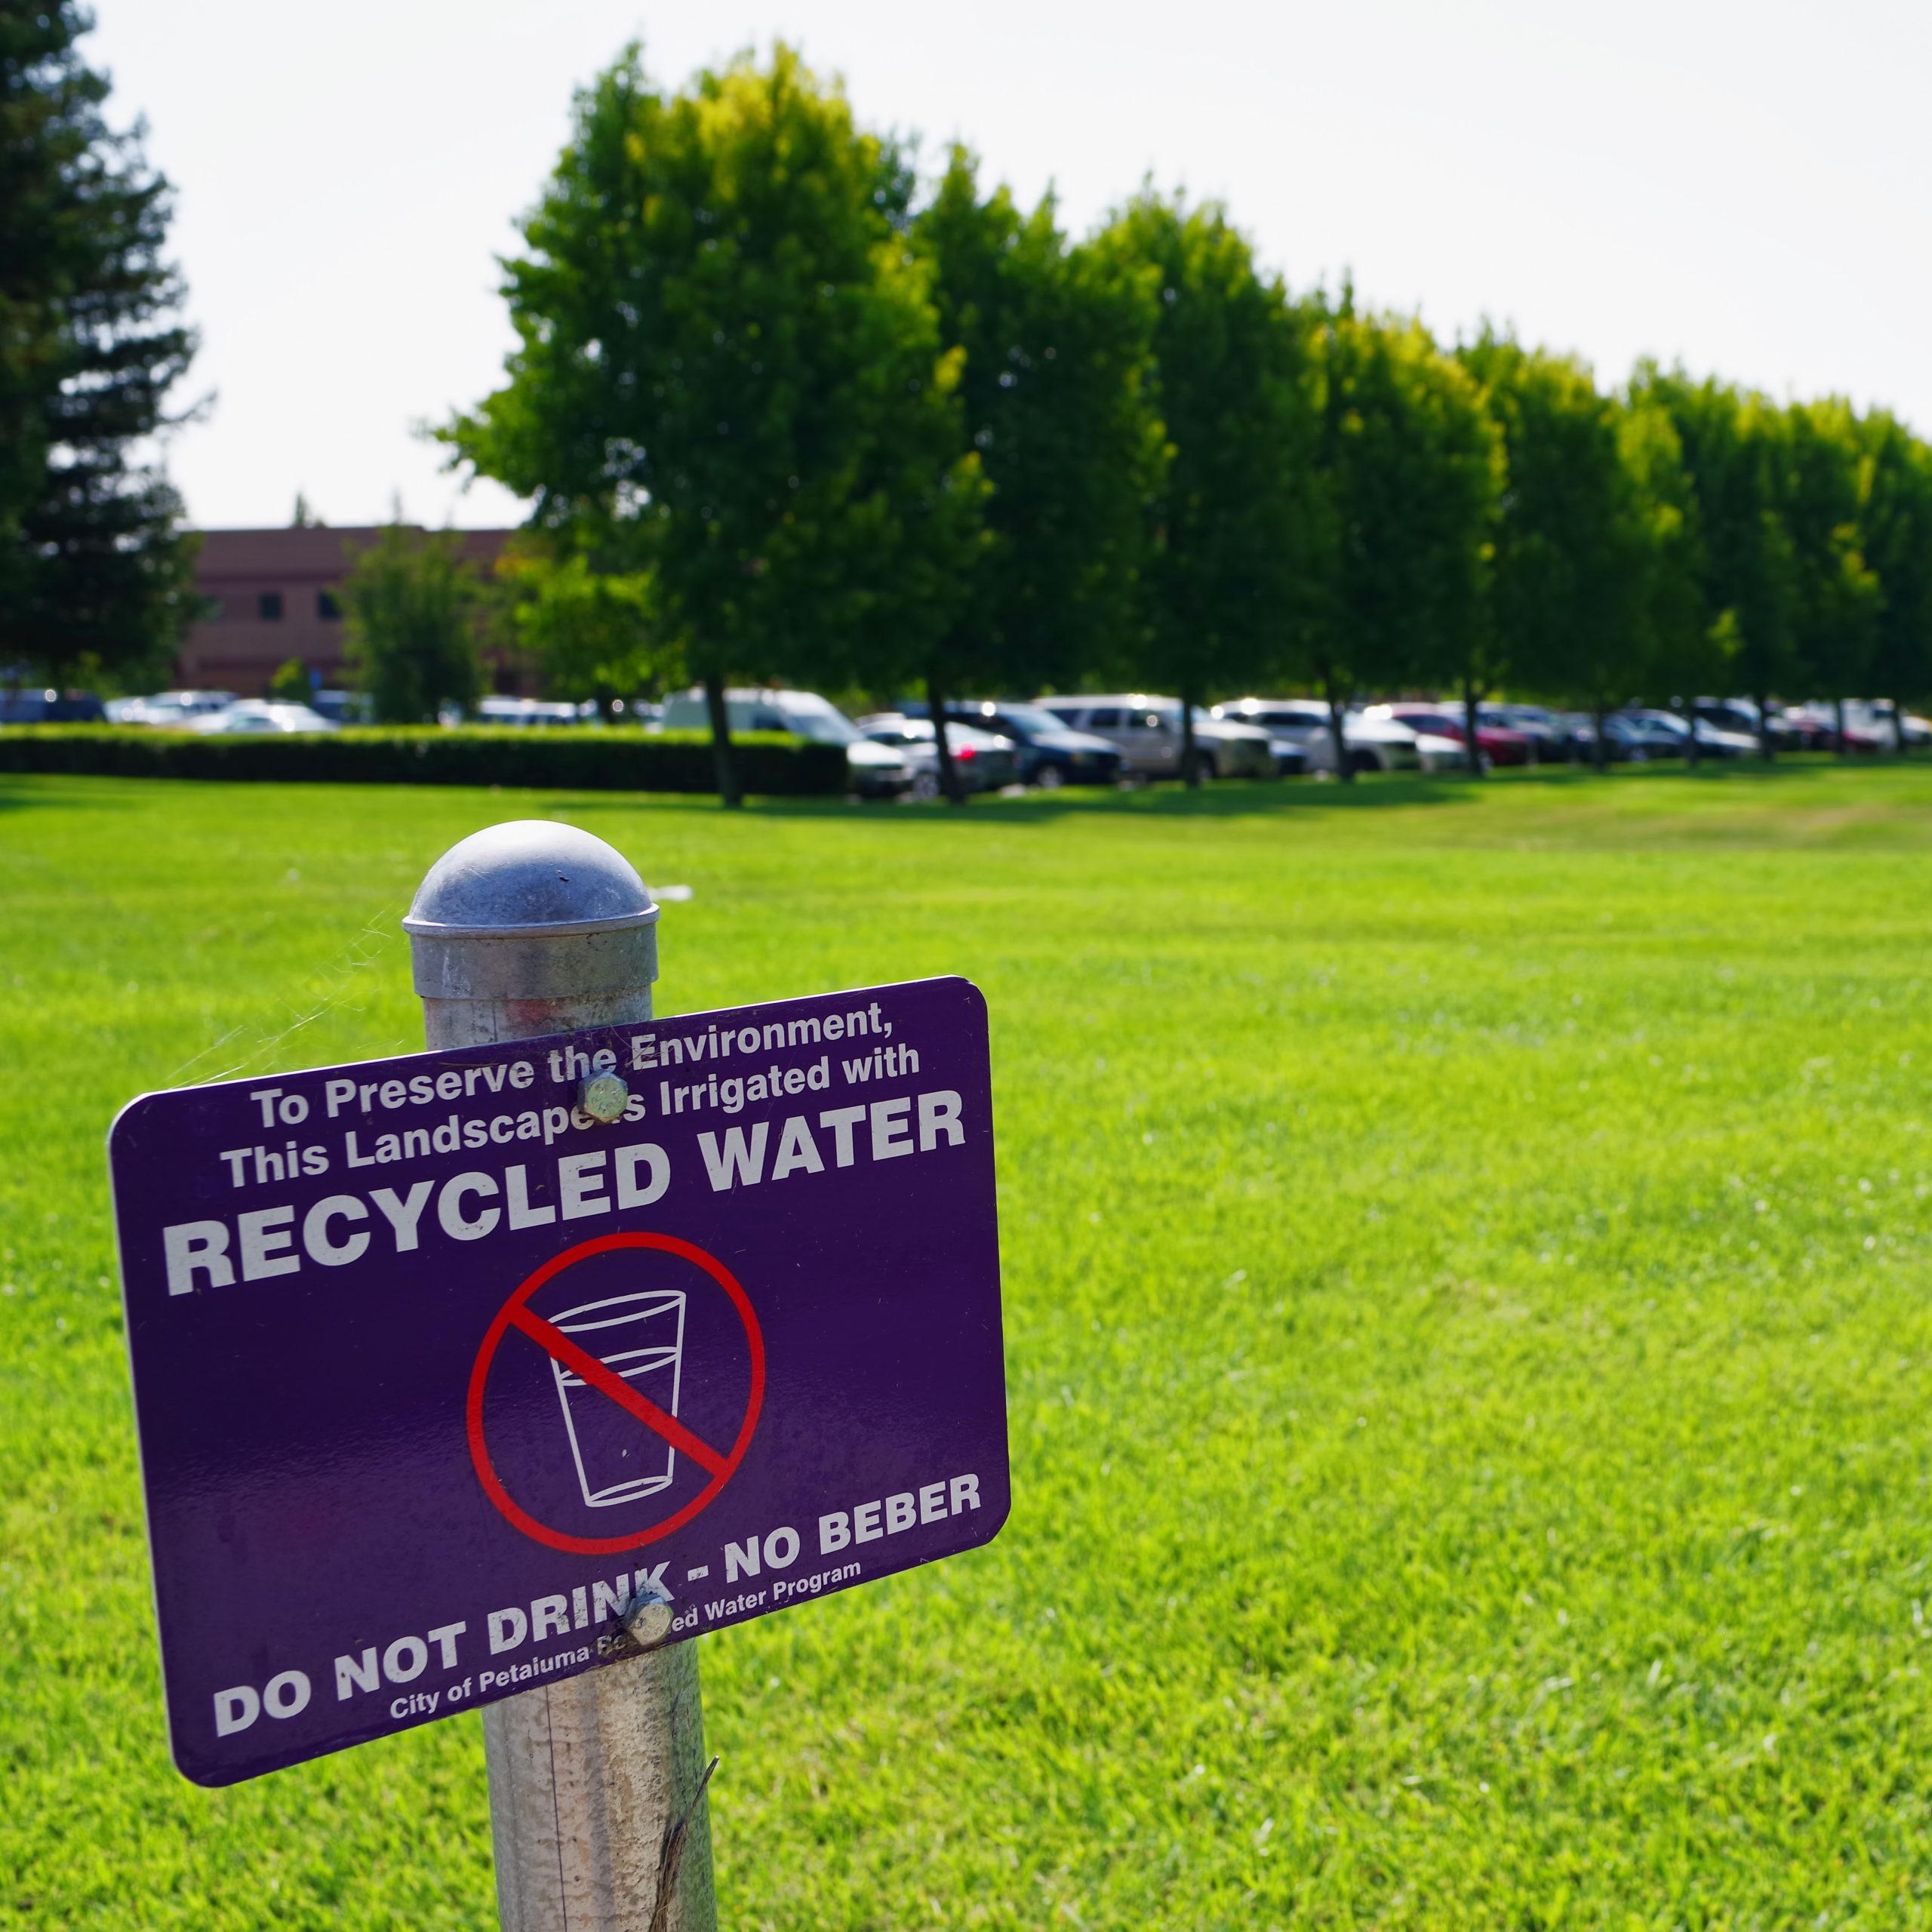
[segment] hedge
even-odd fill
[[[0,773],[48,773],[263,782],[419,783],[563,789],[700,793],[714,792],[717,783],[709,736],[695,733],[648,734],[633,729],[545,730],[497,728],[352,728],[326,735],[209,734],[146,728],[57,726],[0,727]],[[838,795],[848,787],[844,749],[766,734],[734,740],[741,786],[747,793],[768,795]]]

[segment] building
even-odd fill
[[[177,681],[184,688],[224,689],[248,697],[265,694],[278,667],[293,657],[329,688],[343,683],[345,656],[338,590],[355,552],[374,543],[382,534],[379,528],[298,527],[209,531],[202,534],[196,585],[207,613],[188,630],[177,654]],[[487,572],[512,532],[501,529],[462,531],[463,555]]]

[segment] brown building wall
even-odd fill
[[[339,589],[354,552],[376,542],[380,528],[306,527],[254,530],[217,530],[202,533],[196,589],[213,603],[214,614],[191,626],[177,655],[177,681],[185,688],[226,689],[245,697],[263,695],[278,667],[292,657],[320,674],[325,688],[343,682],[344,651]],[[512,533],[503,529],[461,532],[464,556],[488,571]]]

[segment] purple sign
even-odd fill
[[[109,1148],[171,1735],[178,1767],[197,1783],[224,1786],[632,1654],[620,1615],[638,1594],[669,1597],[679,1640],[978,1546],[996,1534],[1009,1506],[987,1029],[983,998],[968,982],[944,978],[595,1031],[148,1094],[122,1112]],[[576,1106],[580,1081],[602,1072],[628,1087],[623,1118],[610,1124]]]

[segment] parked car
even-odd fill
[[[961,786],[968,792],[994,791],[1017,782],[1020,768],[1016,745],[1004,737],[949,719],[946,727],[947,741]],[[872,714],[859,720],[860,728],[876,742],[894,748],[904,758],[912,774],[911,795],[916,798],[936,798],[941,791],[938,745],[932,721],[896,712]]]
[[[1124,767],[1124,755],[1115,745],[1096,734],[1072,730],[1051,712],[1028,700],[964,701],[948,711],[950,719],[1008,738],[1015,748],[1020,782],[1050,789],[1066,784],[1110,785],[1118,780]],[[909,718],[929,715],[924,705],[908,701],[901,713]]]
[[[1284,699],[1253,697],[1228,702],[1215,708],[1217,718],[1226,722],[1251,723],[1266,730],[1277,744],[1286,740],[1301,750],[1308,770],[1334,774],[1336,765],[1327,705],[1315,699]],[[1362,771],[1447,768],[1426,764],[1415,732],[1391,719],[1352,709],[1345,713],[1343,721],[1344,749],[1352,769]]]
[[[373,704],[368,694],[325,688],[315,692],[310,700],[312,707],[324,716],[339,725],[367,724],[373,721]]]
[[[1651,760],[1675,758],[1684,755],[1686,734],[1658,712],[1629,707],[1615,714],[1647,752]]]
[[[0,724],[108,722],[108,714],[101,699],[91,694],[48,689],[0,691]]]
[[[1754,700],[1742,697],[1721,699],[1701,697],[1694,700],[1693,714],[1722,730],[1740,733],[1757,740],[1760,730],[1758,708]],[[1822,748],[1829,738],[1829,732],[1786,712],[1782,707],[1773,706],[1768,715],[1769,735],[1774,749],[1787,750]]]
[[[1214,717],[1224,724],[1245,724],[1266,731],[1281,772],[1334,773],[1336,767],[1327,705],[1318,700],[1248,697],[1214,706]],[[1344,746],[1353,770],[1420,769],[1420,761],[1412,733],[1365,719],[1352,710],[1344,715]]]
[[[1368,715],[1390,717],[1418,734],[1444,738],[1467,747],[1465,721],[1460,715],[1438,707],[1398,703],[1368,707]],[[1478,752],[1490,765],[1524,766],[1535,762],[1532,740],[1524,734],[1509,726],[1484,724],[1479,715],[1477,728]]]
[[[1606,762],[1648,762],[1653,756],[1647,734],[1639,731],[1629,718],[1614,712],[1606,715],[1604,735]],[[1583,761],[1593,763],[1596,740],[1595,721],[1589,713],[1565,714]]]
[[[1844,749],[1852,753],[1868,754],[1889,752],[1895,747],[1890,715],[1880,722],[1854,701],[1847,700],[1844,706]],[[1820,701],[1787,708],[1786,720],[1801,724],[1817,749],[1840,749],[1837,709],[1832,703]]]
[[[1542,706],[1511,702],[1482,703],[1478,708],[1478,724],[1492,724],[1519,731],[1532,740],[1537,763],[1561,763],[1574,759],[1577,749],[1561,715]]]
[[[1416,743],[1420,769],[1426,772],[1450,770],[1467,771],[1471,762],[1466,746],[1460,738],[1444,737],[1426,731],[1416,733]]]
[[[845,749],[848,785],[863,799],[897,797],[912,787],[915,774],[906,758],[865,735],[835,706],[819,694],[793,690],[730,689],[726,693],[728,721],[732,732],[781,731],[812,742],[842,745]],[[696,688],[668,696],[664,701],[659,729],[709,731],[710,718],[703,691]]]
[[[237,700],[232,691],[205,689],[179,689],[112,701],[108,708],[109,715],[115,722],[159,728],[189,728],[196,718],[220,712]]]
[[[1845,706],[1848,725],[1869,735],[1889,752],[1897,748],[1896,706],[1890,700],[1847,700]],[[1903,718],[1903,734],[1906,749],[1922,748],[1932,743],[1932,721],[1908,713]]]
[[[277,700],[241,700],[217,712],[196,714],[192,719],[192,729],[205,734],[285,734],[336,732],[340,727],[306,703]]]
[[[1179,777],[1183,743],[1181,706],[1176,699],[1140,694],[1054,697],[1039,700],[1041,707],[1071,728],[1099,736],[1120,749],[1129,772],[1147,777]],[[1196,749],[1203,778],[1272,777],[1277,768],[1268,731],[1196,707],[1193,719]]]
[[[1700,718],[1694,722],[1698,756],[1724,760],[1753,755],[1760,749],[1755,735],[1723,730]],[[1673,711],[1641,709],[1620,714],[1648,727],[1653,734],[1664,734],[1671,741],[1668,751],[1654,755],[1687,757],[1694,721]]]
[[[509,695],[494,695],[481,699],[475,709],[478,721],[490,724],[521,728],[573,727],[598,720],[598,714],[596,704],[542,700]]]

